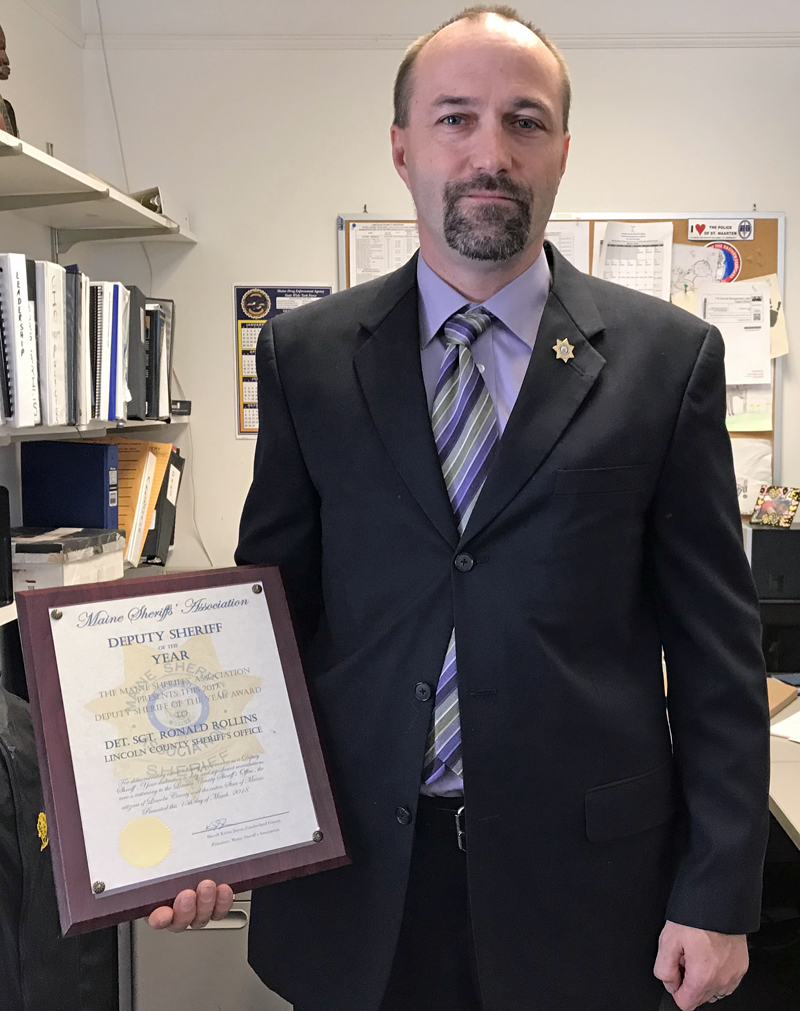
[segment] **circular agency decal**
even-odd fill
[[[735,281],[741,271],[742,261],[739,251],[734,246],[727,242],[721,241],[707,243],[707,248],[712,248],[720,250],[724,258],[725,263],[723,276],[716,278],[717,281],[726,283]]]
[[[742,219],[737,228],[739,236],[742,240],[748,240],[752,238],[753,229],[751,220],[747,219]]]
[[[244,293],[241,300],[241,307],[246,316],[252,319],[265,319],[270,310],[271,306],[271,300],[267,292],[259,288],[251,288]]]

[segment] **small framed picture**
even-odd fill
[[[751,525],[765,525],[783,528],[790,528],[796,512],[800,503],[800,488],[785,487],[762,485],[750,521]]]

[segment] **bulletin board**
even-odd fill
[[[551,222],[554,226],[571,222],[587,222],[589,227],[589,263],[591,272],[595,250],[595,226],[601,222],[673,222],[673,245],[702,247],[721,240],[727,248],[725,254],[735,266],[737,272],[727,280],[743,281],[777,274],[781,304],[785,290],[785,214],[748,212],[682,213],[576,213],[555,215]],[[395,269],[408,260],[418,246],[414,219],[364,213],[340,215],[337,220],[339,282],[340,290]],[[761,467],[765,465],[768,442],[770,478],[768,482],[781,484],[781,407],[782,357],[772,359],[771,425],[769,430],[730,429],[733,425],[729,416],[729,432],[734,446],[734,456],[757,444],[762,448]],[[728,386],[729,410],[732,416],[738,398],[745,396],[744,388]],[[690,227],[696,230],[690,239]],[[585,258],[580,265],[585,269]],[[771,297],[772,310],[776,307]],[[751,510],[743,508],[745,515]]]
[[[743,227],[743,232],[752,236],[748,238],[726,236],[723,241],[725,245],[735,249],[739,259],[736,275],[732,280],[741,281],[777,274],[781,301],[785,290],[785,213],[768,214],[752,211],[739,213],[717,213],[599,214],[575,214],[559,216],[563,220],[584,220],[589,222],[590,236],[590,264],[592,269],[596,252],[595,223],[603,221],[638,222],[671,221],[673,226],[673,244],[699,247],[719,240],[713,230],[714,222],[751,222],[751,227]],[[747,444],[736,440],[767,440],[771,447],[771,482],[781,484],[781,416],[782,356],[772,361],[772,423],[770,431],[751,431],[744,428],[728,432],[734,444],[734,455]],[[705,222],[713,231],[706,229],[700,237],[689,238],[690,222]],[[740,388],[728,387],[729,402],[741,393]],[[751,508],[743,508],[743,514],[749,515]]]

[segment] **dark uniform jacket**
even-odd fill
[[[253,898],[250,962],[268,984],[304,1011],[376,1011],[389,973],[403,910],[420,776],[433,701],[414,691],[420,681],[435,687],[452,626],[457,631],[471,911],[481,988],[486,1011],[655,1011],[662,989],[651,973],[663,919],[732,934],[758,929],[762,862],[767,830],[768,726],[757,604],[744,552],[725,413],[723,343],[716,329],[664,302],[582,274],[546,246],[554,279],[526,376],[488,478],[462,537],[457,532],[435,449],[421,372],[415,259],[394,274],[281,316],[264,329],[257,350],[260,421],[253,482],[242,516],[237,562],[281,564],[352,865],[261,890]],[[575,358],[558,361],[552,346],[568,339]],[[668,723],[662,674],[662,644],[669,674]]]
[[[4,1011],[113,1011],[118,1007],[116,931],[107,929],[67,939],[60,936],[51,858],[32,728],[27,704],[0,686],[0,1008]]]

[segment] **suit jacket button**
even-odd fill
[[[474,559],[469,553],[459,553],[454,560],[454,564],[456,569],[461,572],[468,572],[474,567]]]
[[[407,825],[411,823],[412,819],[411,811],[407,807],[401,806],[397,808],[395,813],[397,822],[402,825]]]
[[[414,691],[417,699],[424,702],[429,700],[432,695],[432,690],[430,685],[423,682],[421,682],[416,684]]]

